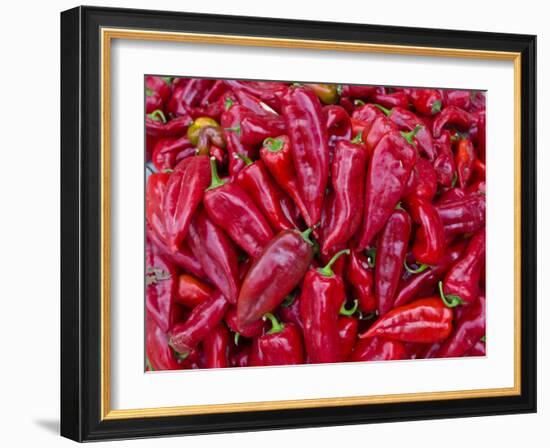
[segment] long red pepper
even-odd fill
[[[300,195],[305,204],[311,222],[307,225],[313,225],[319,222],[321,216],[322,204],[329,173],[329,154],[326,124],[322,114],[320,102],[311,89],[303,87],[298,87],[289,90],[283,98],[282,109],[285,119],[289,138],[291,143],[290,148],[295,167]]]
[[[160,173],[154,173],[149,176],[147,180],[146,191],[146,205],[145,210],[146,220],[152,231],[164,245],[166,242],[166,233],[164,221],[164,199],[168,182],[170,178],[170,174],[165,172]]]
[[[230,80],[226,80],[225,82],[236,91],[241,90],[251,95],[256,97],[269,106],[277,112],[281,111],[281,99],[289,88],[285,83],[277,82],[265,82]]]
[[[349,254],[350,250],[344,250],[337,253],[325,267],[316,269],[310,269],[304,277],[300,301],[300,313],[303,326],[303,332],[307,356],[310,363],[341,362],[342,356],[338,325],[338,316],[341,306],[345,299],[345,290],[343,280],[332,271],[331,266],[342,254]]]
[[[466,188],[473,174],[473,167],[475,159],[475,154],[473,144],[469,138],[460,138],[457,146],[455,160],[458,176],[458,183],[461,188]]]
[[[454,235],[474,232],[485,226],[485,221],[486,199],[484,194],[473,194],[458,200],[445,202],[436,206],[438,212],[441,218],[445,231],[447,235]]]
[[[182,274],[178,276],[177,287],[175,298],[176,303],[183,305],[189,308],[193,308],[208,299],[213,293],[212,288],[208,285],[192,275],[186,274]]]
[[[358,340],[349,359],[354,362],[369,361],[401,360],[406,358],[406,351],[404,345],[399,341],[377,337]]]
[[[453,310],[447,307],[439,297],[431,297],[417,300],[406,305],[395,308],[377,320],[366,332],[359,336],[361,338],[369,338],[377,336],[405,342],[431,343],[444,340],[448,337],[452,330]]]
[[[241,154],[253,159],[256,153],[254,146],[245,144],[241,141],[240,134],[237,130],[241,122],[244,117],[250,115],[250,110],[238,104],[236,104],[225,110],[221,116],[221,125],[224,130],[224,137],[226,142],[226,146],[229,158],[229,173],[232,177],[244,168],[245,164],[243,160],[237,157],[237,154]]]
[[[365,191],[365,203],[363,224],[359,246],[362,249],[366,248],[374,237],[382,228],[398,202],[401,198],[412,169],[416,160],[416,149],[398,132],[393,131],[386,134],[380,141],[374,150],[368,169]]]
[[[368,313],[375,311],[377,308],[377,302],[374,290],[373,270],[371,266],[369,266],[368,260],[360,251],[352,250],[349,259],[348,267],[346,273],[347,279],[352,288],[354,296],[358,301],[361,312]]]
[[[204,94],[211,88],[215,81],[208,79],[192,78],[183,86],[175,88],[170,99],[167,106],[167,109],[172,115],[179,116],[188,114],[189,109],[196,106],[199,106]]]
[[[366,100],[370,98],[376,91],[376,87],[372,86],[349,85],[345,84],[339,87],[339,92],[342,97],[348,97],[356,99]]]
[[[444,254],[445,246],[445,234],[442,222],[437,210],[429,201],[415,197],[410,197],[407,202],[409,210],[414,221],[421,226],[417,230],[412,251],[417,262],[429,265],[435,265]]]
[[[342,360],[347,360],[352,352],[356,340],[358,329],[358,322],[357,318],[344,316],[338,319],[338,327],[341,345],[341,354]]]
[[[371,99],[376,103],[388,108],[399,107],[407,109],[409,104],[409,100],[408,96],[405,92],[401,91],[393,92],[394,93],[378,92],[378,91],[371,95]]]
[[[413,182],[412,188],[407,193],[408,198],[412,196],[423,199],[431,202],[437,193],[437,174],[432,164],[427,160],[420,157],[417,160],[412,172]]]
[[[285,121],[277,115],[273,114],[263,116],[253,115],[252,114],[244,117],[236,129],[243,144],[248,145],[257,145],[267,138],[276,136],[286,133],[286,128]]]
[[[238,333],[240,335],[235,337],[238,339],[241,336],[248,338],[253,338],[261,335],[264,328],[264,322],[260,319],[246,325],[239,325],[237,307],[233,306],[228,309],[224,318],[228,326],[234,333]]]
[[[435,115],[441,111],[443,98],[441,92],[435,89],[424,89],[416,88],[414,89],[410,89],[409,97],[414,108],[420,113],[426,115]]]
[[[329,139],[329,146],[332,148],[339,140],[350,140],[352,137],[352,125],[350,117],[344,107],[333,105],[323,107],[322,111],[326,121],[327,134]]]
[[[158,141],[154,147],[151,159],[156,168],[161,171],[166,170],[173,170],[176,165],[182,160],[195,154],[196,150],[186,135],[178,138],[165,138]]]
[[[222,320],[229,303],[221,293],[214,293],[210,298],[194,308],[185,322],[176,324],[172,329],[170,335],[170,345],[179,353],[183,355],[187,354],[201,342]]]
[[[255,339],[253,343],[250,358],[250,365],[257,366],[291,365],[302,364],[304,360],[302,340],[300,332],[296,326],[291,323],[282,323],[277,320],[273,314],[267,312],[266,316],[271,322],[271,329],[265,334]]]
[[[439,184],[445,187],[452,187],[457,180],[456,167],[451,146],[451,137],[449,131],[444,131],[440,137],[435,140],[435,146],[438,154],[433,165],[437,175],[437,179]]]
[[[146,318],[146,339],[145,343],[146,347],[146,353],[149,369],[154,371],[159,370],[177,370],[182,368],[181,363],[168,343],[168,337],[149,315]]]
[[[231,242],[222,230],[210,221],[203,210],[198,210],[190,226],[187,241],[192,251],[199,260],[204,271],[209,280],[217,287],[230,303],[236,303],[239,287],[239,280],[237,264],[237,254]]]
[[[323,251],[327,251],[338,244],[346,243],[355,233],[360,226],[363,212],[364,192],[364,179],[366,171],[367,155],[364,146],[340,139],[336,145],[332,164],[331,179],[334,195],[334,217],[332,226],[324,236]]]
[[[216,163],[215,159],[211,158],[212,182],[204,194],[203,204],[211,220],[227,232],[231,239],[251,256],[255,258],[259,256],[263,248],[273,238],[273,233],[266,219],[248,194],[238,184],[220,179],[217,173]]]
[[[443,128],[448,125],[453,125],[463,130],[467,130],[472,126],[476,124],[478,120],[477,116],[467,112],[455,106],[450,106],[445,108],[436,118],[433,123],[433,135],[436,139],[441,135]]]
[[[261,256],[256,259],[244,280],[240,291],[237,305],[239,326],[244,326],[261,318],[265,313],[273,311],[298,284],[306,272],[313,257],[313,244],[309,239],[310,230],[302,233],[296,230],[286,230],[278,233],[265,248]]]
[[[220,323],[210,332],[205,337],[202,342],[204,357],[204,368],[224,368],[229,366],[229,347],[230,339],[228,330],[223,323]]]

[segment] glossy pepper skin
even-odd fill
[[[485,300],[485,296],[480,296],[472,305],[468,307],[457,323],[451,335],[442,345],[437,355],[438,358],[459,357],[463,356],[484,336],[486,331]]]
[[[240,125],[243,118],[250,115],[250,110],[236,103],[222,113],[221,118],[221,125],[226,143],[229,161],[229,173],[232,177],[245,167],[245,163],[241,158],[237,157],[237,153],[243,155],[249,158],[253,159],[255,154],[255,148],[251,145],[244,144],[240,137],[240,133],[236,131]]]
[[[208,299],[213,293],[213,291],[211,287],[199,279],[189,274],[182,274],[178,276],[177,285],[177,291],[175,298],[176,303],[180,304],[188,308],[193,308]]]
[[[485,220],[486,200],[485,195],[479,194],[473,194],[460,199],[446,202],[442,204],[438,204],[436,207],[442,221],[446,235],[454,235],[475,232],[480,229],[485,225]]]
[[[370,338],[378,336],[403,342],[431,343],[441,341],[447,338],[452,330],[453,311],[442,303],[441,297],[430,297],[417,300],[406,305],[395,308],[379,319],[364,333],[359,338]]]
[[[262,160],[257,160],[253,162],[249,161],[246,167],[236,175],[235,182],[247,192],[258,206],[269,222],[274,231],[287,230],[295,227],[285,213],[282,202],[282,195],[284,194],[273,181],[265,165]]]
[[[376,91],[376,87],[372,86],[367,86],[349,85],[341,85],[339,89],[341,97],[348,97],[356,99],[366,100],[370,98]]]
[[[413,167],[416,160],[416,151],[412,145],[408,143],[402,135],[397,132],[389,132],[380,141],[374,150],[368,169],[365,190],[365,202],[363,223],[359,245],[360,250],[366,248],[375,236],[382,228],[401,198]]]
[[[339,140],[350,140],[352,137],[352,125],[350,117],[346,110],[340,106],[332,105],[323,107],[322,111],[326,122],[327,133],[329,138],[329,146],[332,148]]]
[[[478,119],[476,115],[470,113],[452,105],[445,108],[436,118],[433,123],[433,135],[436,139],[441,135],[443,128],[448,125],[453,125],[463,130],[467,130],[474,125],[477,124]]]
[[[374,311],[377,309],[377,302],[374,290],[374,282],[373,269],[369,266],[368,259],[360,251],[352,250],[349,259],[348,267],[346,273],[347,279],[352,288],[354,296],[358,301],[360,311],[367,314]]]
[[[241,90],[257,98],[277,112],[281,112],[281,99],[287,91],[288,87],[285,83],[277,82],[261,82],[251,81],[229,80],[225,80],[226,83],[237,92]]]
[[[420,113],[428,116],[437,114],[441,110],[442,106],[443,97],[440,91],[435,89],[411,89],[409,97],[414,108]]]
[[[473,166],[476,159],[473,144],[469,138],[463,138],[459,139],[456,151],[455,161],[458,175],[458,183],[461,188],[466,188],[473,174]]]
[[[433,164],[435,170],[437,175],[437,180],[439,184],[445,187],[452,187],[454,182],[456,182],[456,167],[453,153],[451,145],[451,137],[449,131],[444,131],[440,137],[435,140],[435,146],[438,154]]]
[[[244,117],[237,129],[243,144],[250,145],[257,145],[267,138],[274,137],[286,133],[286,128],[285,121],[280,116],[273,114],[261,116],[251,114]]]
[[[147,180],[146,191],[146,208],[145,212],[146,216],[146,220],[152,231],[164,245],[166,241],[166,232],[164,222],[164,201],[167,185],[170,179],[170,174],[165,172],[160,173],[154,173],[149,176]]]
[[[264,321],[260,319],[253,322],[244,326],[239,325],[238,319],[237,308],[232,305],[226,313],[225,317],[225,321],[229,328],[235,333],[239,333],[239,337],[242,336],[248,338],[253,338],[261,335],[263,331],[264,327]]]
[[[271,322],[272,326],[267,333],[255,339],[252,346],[250,357],[250,365],[255,366],[297,365],[302,364],[304,360],[302,339],[299,330],[291,323],[281,323],[271,313],[265,314]]]
[[[411,175],[413,178],[413,184],[411,189],[407,192],[407,196],[419,198],[431,202],[437,193],[437,174],[432,164],[427,160],[423,158],[418,158]]]
[[[446,295],[457,295],[464,303],[471,303],[478,297],[479,289],[479,283],[481,271],[485,263],[486,242],[485,229],[482,229],[475,234],[470,241],[463,255],[453,266],[446,275],[443,284],[443,290]]]
[[[328,230],[324,237],[323,246],[323,251],[327,252],[333,247],[346,242],[355,234],[361,223],[363,213],[364,193],[364,179],[366,171],[367,155],[364,146],[340,139],[336,145],[331,170],[331,179],[334,195],[334,217]]]
[[[222,230],[218,227],[208,218],[203,210],[199,209],[195,214],[194,218],[190,225],[187,241],[192,251],[199,260],[206,275],[211,282],[226,298],[232,304],[236,303],[240,283],[238,273],[238,264],[236,251],[231,242]]]
[[[466,352],[463,356],[475,357],[486,356],[486,344],[484,341],[480,340],[472,346],[472,348]]]
[[[329,153],[326,123],[323,117],[320,102],[311,89],[302,87],[290,89],[283,98],[282,105],[283,114],[285,118],[288,136],[290,140],[290,148],[297,177],[299,192],[308,212],[309,218],[308,226],[314,225],[320,221],[323,199],[328,180],[329,168]]]
[[[177,358],[174,352],[169,345],[167,336],[149,315],[146,316],[146,355],[149,366],[153,371],[162,370],[178,370],[183,367]]]
[[[375,337],[371,338],[358,340],[349,359],[354,362],[371,361],[402,360],[406,358],[406,350],[403,344],[396,340],[386,339],[379,337]]]
[[[186,135],[178,138],[165,138],[158,141],[154,147],[151,159],[156,168],[160,171],[171,170],[182,160],[195,155],[196,150]]]
[[[229,356],[230,338],[228,330],[223,323],[220,323],[203,339],[202,344],[204,356],[204,368],[224,368],[229,366]]]
[[[193,349],[211,333],[222,320],[225,313],[229,305],[229,303],[221,293],[217,292],[208,299],[193,309],[185,322],[175,324],[170,333],[170,338],[169,342],[173,349],[183,355],[187,354]]]
[[[165,120],[167,119],[159,108],[146,116],[145,123],[147,136],[156,139],[171,137],[178,137],[184,135],[188,127],[192,122],[192,118],[187,115],[178,117],[169,121]]]
[[[301,233],[297,230],[286,230],[278,233],[265,248],[261,256],[257,258],[249,270],[242,284],[237,303],[238,321],[240,326],[245,326],[259,319],[268,312],[272,312],[298,284],[306,272],[313,257],[313,243],[308,239],[309,231]]]
[[[353,317],[344,317],[346,316],[338,318],[338,327],[341,345],[341,354],[342,360],[347,360],[349,357],[353,349],[357,335],[358,329],[358,320]]]
[[[210,167],[209,158],[205,156],[194,156],[190,158],[185,159],[176,166],[167,184],[163,205],[164,219],[166,234],[166,241],[169,247],[176,250],[181,243],[185,238],[193,215],[203,198],[204,191],[210,183]]]
[[[205,192],[203,202],[208,215],[213,222],[227,232],[233,241],[253,258],[258,257],[267,243],[272,239],[273,233],[267,221],[250,196],[237,183],[224,181],[218,177],[215,160],[211,159],[212,175],[212,183]]]
[[[382,316],[389,312],[393,307],[394,297],[402,271],[411,230],[411,220],[406,211],[397,209],[390,216],[379,238],[376,257],[375,272],[375,287],[376,297],[379,315]]]
[[[338,323],[340,307],[345,302],[345,290],[342,278],[334,274],[331,267],[335,260],[344,253],[349,253],[349,250],[340,252],[323,268],[310,269],[304,277],[300,300],[300,313],[303,326],[303,332],[308,362],[313,363],[323,363],[338,362],[342,360],[342,354]]]
[[[168,112],[175,116],[187,115],[190,108],[199,106],[202,99],[215,82],[209,79],[192,78],[184,85],[175,88],[167,105]]]
[[[408,96],[405,92],[401,91],[390,93],[378,91],[371,95],[371,99],[376,103],[388,108],[399,107],[404,109],[408,109],[409,104],[409,100]]]
[[[445,250],[445,233],[442,221],[436,208],[429,201],[415,197],[411,197],[407,202],[409,210],[413,219],[420,227],[417,229],[412,251],[417,262],[429,265],[433,265],[437,264],[443,255]]]

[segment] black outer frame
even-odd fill
[[[536,412],[536,95],[536,36],[309,21],[88,7],[78,7],[61,13],[61,371],[61,435],[79,441],[290,428],[519,413]],[[522,177],[521,258],[521,395],[517,396],[300,409],[100,421],[100,307],[101,303],[100,264],[101,260],[100,245],[100,30],[101,26],[137,29],[338,41],[518,52],[522,54],[521,75],[521,173]]]

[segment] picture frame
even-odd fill
[[[61,435],[77,441],[83,441],[306,427],[536,412],[536,241],[536,36],[524,35],[355,24],[90,7],[78,7],[61,13],[61,405]],[[514,179],[508,179],[514,186],[514,311],[513,337],[514,383],[512,387],[472,390],[357,396],[185,406],[148,407],[122,410],[111,408],[111,332],[110,318],[112,314],[110,256],[111,245],[116,237],[110,230],[113,203],[110,196],[112,183],[111,162],[111,43],[123,39],[144,42],[196,43],[204,46],[235,45],[244,52],[256,48],[283,48],[291,51],[302,49],[327,52],[327,59],[338,53],[458,58],[481,61],[507,61],[513,64],[514,143]]]

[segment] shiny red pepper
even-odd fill
[[[221,123],[229,159],[229,173],[232,177],[245,167],[244,161],[236,155],[243,155],[254,160],[256,151],[253,145],[248,145],[243,143],[240,137],[240,133],[237,131],[243,118],[250,115],[250,110],[243,106],[237,104],[231,106],[222,113],[221,118]]]
[[[248,165],[236,175],[235,183],[245,190],[255,202],[268,220],[273,230],[278,231],[294,228],[295,226],[286,215],[283,208],[282,199],[283,193],[273,181],[263,161],[257,160],[253,162],[250,160],[245,161]]]
[[[201,99],[200,106],[206,107],[216,102],[228,89],[227,84],[222,80],[216,80],[214,83]]]
[[[331,105],[327,106],[324,106],[322,110],[326,123],[327,132],[329,139],[329,146],[332,147],[340,140],[350,140],[352,137],[352,126],[350,117],[347,112],[343,107],[335,105]]]
[[[341,354],[342,360],[347,360],[352,352],[356,340],[358,329],[358,322],[357,318],[344,316],[338,319],[338,327],[341,345]]]
[[[145,108],[146,114],[150,114],[156,110],[162,110],[164,106],[162,99],[158,93],[146,87],[145,92]]]
[[[229,366],[229,349],[230,339],[228,330],[223,323],[220,323],[210,332],[204,338],[202,342],[204,357],[204,368],[224,368]]]
[[[170,178],[170,173],[153,173],[147,178],[146,195],[146,211],[145,209],[146,220],[152,231],[164,244],[166,240],[166,232],[164,222],[164,211],[163,207],[166,188]]]
[[[407,193],[407,197],[414,197],[431,202],[437,193],[437,174],[432,164],[426,159],[419,157],[415,165],[411,174],[413,177],[413,184],[411,189]]]
[[[286,133],[286,126],[284,120],[280,117],[274,114],[260,116],[251,114],[244,117],[240,123],[235,129],[239,136],[242,143],[246,145],[257,145],[263,142],[266,138],[273,137]]]
[[[239,284],[237,254],[231,242],[222,230],[210,221],[203,210],[197,210],[189,228],[187,241],[191,250],[199,260],[206,275],[211,282],[226,298],[232,304],[236,303],[239,289]]]
[[[300,299],[298,294],[289,294],[284,300],[279,308],[279,312],[280,316],[284,322],[288,322],[292,323],[302,331],[303,326],[301,321],[300,312]]]
[[[365,203],[363,225],[359,245],[360,250],[366,248],[375,236],[382,228],[402,196],[408,179],[416,160],[416,150],[399,132],[393,131],[386,134],[377,145],[372,155],[367,174],[365,192]],[[411,134],[405,134],[409,139]]]
[[[290,150],[293,159],[300,196],[306,207],[309,219],[308,226],[316,224],[320,221],[324,194],[328,182],[329,168],[329,157],[328,138],[326,126],[326,122],[323,117],[320,102],[311,89],[303,87],[298,87],[289,90],[283,98],[282,108],[286,123],[288,135],[290,140]]]
[[[165,77],[153,76],[149,75],[145,77],[145,88],[149,90],[153,93],[159,96],[163,103],[167,101],[171,94],[171,80],[169,77]]]
[[[159,140],[154,147],[151,159],[156,168],[160,171],[169,170],[173,170],[176,165],[182,160],[195,154],[196,150],[189,140],[186,135],[178,138],[164,138]]]
[[[417,230],[412,250],[414,256],[416,261],[427,265],[433,265],[437,264],[443,255],[445,250],[445,233],[442,221],[437,210],[430,201],[416,197],[412,197],[407,200],[408,208],[411,214],[412,220],[420,226]]]
[[[176,166],[167,184],[163,206],[166,241],[167,245],[175,251],[185,238],[193,215],[203,198],[204,191],[210,183],[210,165],[208,156],[193,156],[182,161]]]
[[[221,180],[217,174],[216,161],[211,158],[212,182],[204,194],[203,202],[210,219],[217,225],[224,229],[234,242],[254,258],[258,257],[267,243],[272,239],[273,233],[266,219],[246,191],[236,183]]]
[[[147,366],[149,370],[157,371],[158,370],[178,370],[183,368],[182,363],[176,356],[174,352],[168,343],[168,338],[165,332],[164,333],[151,317],[147,314],[146,321],[146,346]]]
[[[461,109],[468,110],[471,105],[471,91],[466,90],[443,89],[441,92],[443,96],[443,102],[445,107],[453,106]]]
[[[361,338],[370,338],[378,336],[403,342],[408,342],[429,343],[441,341],[447,338],[452,330],[453,310],[447,307],[439,297],[431,297],[429,298],[422,298],[403,306],[395,308],[377,320],[366,332],[359,336]]]
[[[396,340],[386,339],[379,337],[373,337],[371,338],[358,340],[351,355],[350,361],[356,362],[369,361],[376,361],[399,360],[406,358],[406,350],[403,344]]]
[[[255,339],[252,346],[250,357],[250,365],[256,366],[295,365],[304,363],[302,339],[298,328],[291,323],[283,323],[278,321],[273,314],[267,312],[266,316],[271,322],[271,329],[265,334]]]
[[[374,292],[374,287],[373,272],[372,268],[369,264],[368,259],[360,251],[352,250],[349,259],[348,268],[346,273],[347,279],[352,288],[354,296],[358,301],[361,312],[366,313],[371,313],[377,309],[377,303],[376,296]]]
[[[376,91],[376,87],[372,86],[350,85],[344,84],[339,87],[340,96],[345,97],[349,97],[355,99],[366,100],[370,98]]]
[[[443,128],[449,125],[454,126],[462,130],[469,130],[473,125],[477,124],[478,120],[477,116],[461,109],[455,106],[449,106],[444,109],[436,118],[433,123],[433,135],[436,139],[441,135]]]
[[[253,338],[261,335],[263,331],[264,327],[264,322],[260,319],[253,322],[249,324],[243,326],[239,325],[237,307],[233,306],[226,312],[225,321],[230,329],[235,333],[237,333],[241,336],[248,338]]]
[[[175,116],[185,116],[189,114],[189,110],[194,107],[199,106],[204,96],[213,85],[214,81],[209,79],[197,78],[192,78],[183,86],[175,88],[167,105],[167,109],[169,113]]]
[[[170,137],[179,137],[185,134],[189,126],[192,122],[191,116],[181,116],[168,121],[161,110],[158,109],[147,115],[145,121],[147,138],[148,137],[159,140],[158,139]]]
[[[374,120],[366,136],[363,135],[362,138],[368,150],[372,153],[377,145],[385,135],[393,131],[398,131],[398,127],[385,116],[380,116]]]
[[[237,92],[241,90],[257,98],[277,112],[281,112],[281,100],[287,91],[288,89],[288,85],[280,82],[265,82],[230,80],[224,81],[233,89]]]
[[[397,91],[392,93],[380,92],[378,91],[371,95],[371,100],[376,103],[388,108],[399,107],[406,109],[408,109],[409,105],[409,98],[407,94],[403,91]]]
[[[373,125],[376,120],[381,117],[386,117],[382,110],[371,103],[362,105],[353,111],[352,115],[352,119],[358,120],[362,122],[366,126],[367,130],[362,137],[366,138],[368,132]]]
[[[378,311],[380,316],[389,312],[393,308],[394,297],[402,271],[411,230],[411,221],[409,215],[403,209],[397,209],[390,216],[378,240],[375,268],[375,288]]]
[[[209,335],[220,323],[229,305],[229,303],[221,293],[217,292],[192,310],[185,322],[175,324],[170,333],[170,344],[174,350],[183,355],[187,354]]]
[[[483,228],[473,236],[461,258],[457,260],[446,275],[443,284],[443,289],[445,296],[451,295],[459,297],[466,304],[471,303],[478,297],[479,291],[479,284],[481,271],[485,263],[486,241],[485,229]]]
[[[341,277],[334,274],[331,268],[332,264],[343,254],[349,254],[350,250],[345,250],[336,254],[324,268],[310,269],[304,277],[300,300],[300,313],[303,326],[303,332],[308,362],[317,363],[338,362],[342,360],[342,352],[338,325],[339,311],[345,300],[345,292],[344,283]]]
[[[457,146],[455,160],[457,170],[459,187],[466,188],[467,185],[473,174],[473,167],[475,159],[476,159],[473,144],[469,138],[460,138]]]
[[[189,308],[193,308],[208,299],[213,293],[212,288],[201,280],[189,274],[181,274],[178,278],[175,299],[176,303],[183,305]]]
[[[485,226],[485,221],[486,199],[484,194],[473,194],[458,200],[445,202],[436,206],[438,212],[441,218],[445,231],[446,235],[454,235],[474,232]]]
[[[237,306],[239,327],[247,325],[261,318],[265,313],[273,311],[298,284],[304,275],[313,257],[313,245],[309,238],[311,230],[301,233],[296,230],[286,230],[278,233],[265,248],[261,256],[256,259],[244,280],[240,291]]]
[[[426,89],[416,88],[411,90],[410,88],[409,97],[413,106],[419,113],[430,116],[438,113],[441,111],[443,98],[441,92],[435,89]]]
[[[367,158],[366,150],[362,145],[346,141],[341,139],[336,145],[331,170],[331,179],[334,195],[334,216],[331,222],[331,226],[324,235],[323,251],[327,252],[337,245],[345,243],[355,234],[361,223],[363,213],[364,191],[364,180],[366,172]]]
[[[474,357],[486,356],[486,345],[485,341],[481,340],[480,340],[472,346],[472,348],[466,352],[463,356]]]
[[[456,167],[453,152],[451,146],[451,136],[448,131],[444,131],[440,137],[435,140],[435,147],[438,153],[433,165],[437,175],[437,179],[439,184],[445,187],[452,187],[457,179]]]

